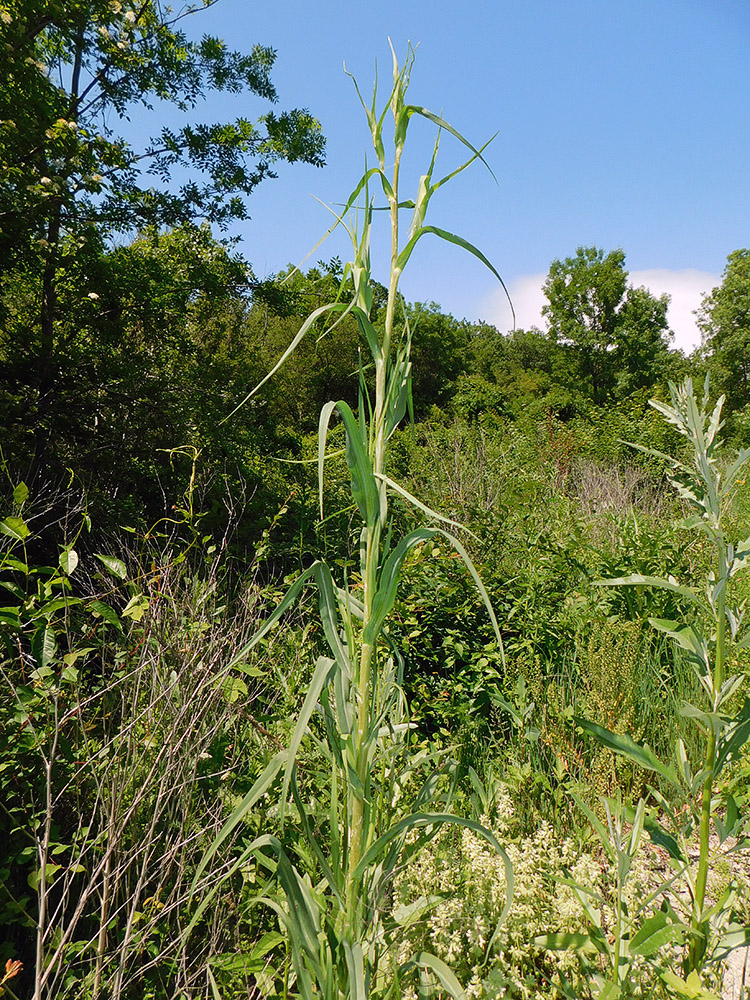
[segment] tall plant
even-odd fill
[[[687,945],[684,964],[686,974],[700,971],[709,962],[725,957],[729,948],[746,942],[746,933],[737,929],[724,939],[711,932],[726,923],[726,899],[711,900],[708,889],[714,842],[733,850],[745,823],[732,796],[719,797],[717,781],[726,765],[738,754],[750,735],[750,699],[738,700],[744,681],[743,672],[730,673],[738,651],[750,645],[750,634],[743,632],[744,602],[733,603],[733,587],[737,576],[750,565],[750,537],[733,541],[727,519],[727,506],[750,455],[750,449],[743,449],[732,462],[723,462],[720,434],[723,397],[709,410],[708,378],[701,401],[696,398],[690,378],[679,386],[670,383],[671,405],[653,400],[651,405],[671,423],[687,442],[686,456],[678,458],[638,446],[644,452],[666,461],[670,481],[692,513],[681,526],[703,537],[711,548],[712,566],[702,587],[689,586],[670,576],[665,579],[637,574],[599,582],[611,586],[652,586],[675,593],[693,610],[682,620],[649,619],[653,627],[670,637],[696,670],[704,697],[701,705],[684,705],[682,714],[697,726],[703,738],[703,760],[690,761],[683,740],[676,741],[674,763],[660,761],[648,747],[585,720],[577,721],[597,739],[662,779],[662,791],[652,790],[676,836],[667,836],[659,823],[645,823],[654,841],[666,847],[685,882],[689,901],[688,923],[684,928]],[[689,847],[698,835],[698,866],[689,865]]]
[[[377,164],[365,170],[335,222],[348,228],[355,256],[345,269],[343,285],[354,292],[311,313],[267,379],[283,364],[320,317],[355,316],[370,356],[368,366],[360,365],[358,414],[342,401],[327,402],[320,413],[318,459],[321,517],[323,513],[324,475],[329,424],[336,413],[343,425],[351,494],[361,519],[359,564],[346,567],[344,579],[338,582],[326,561],[316,561],[299,577],[253,642],[257,642],[284,614],[311,580],[317,585],[321,618],[330,653],[319,658],[288,748],[277,755],[241,803],[203,861],[196,879],[203,875],[225,839],[280,776],[281,780],[281,823],[292,809],[302,834],[304,865],[294,861],[278,838],[267,834],[254,841],[226,874],[245,864],[251,856],[277,879],[264,897],[287,931],[297,990],[304,998],[398,996],[404,976],[437,979],[453,996],[463,995],[457,979],[437,957],[425,954],[405,957],[395,950],[400,928],[423,913],[430,901],[420,900],[409,911],[391,912],[388,901],[394,874],[447,823],[467,825],[486,838],[505,859],[509,894],[513,883],[509,861],[492,834],[473,820],[460,819],[446,810],[439,795],[441,762],[409,751],[409,727],[399,683],[399,658],[389,644],[386,621],[395,601],[404,562],[410,551],[442,534],[463,559],[487,607],[501,649],[501,635],[485,589],[459,538],[446,529],[457,525],[436,514],[388,476],[388,445],[410,406],[412,332],[400,301],[399,279],[419,240],[428,233],[468,250],[502,280],[485,256],[462,238],[424,222],[434,192],[483,155],[442,118],[405,100],[414,57],[411,48],[402,67],[393,56],[393,86],[386,104],[378,109],[376,85],[370,105],[360,97],[370,128]],[[390,225],[390,266],[384,322],[373,324],[370,246],[375,206],[369,187],[381,188]],[[402,160],[409,124],[417,116],[438,127],[433,155],[413,200],[403,200],[400,189]],[[311,812],[301,791],[296,761],[304,740],[316,747],[325,763],[330,793],[326,808]],[[389,496],[394,494],[443,527],[419,527],[400,538],[394,537],[388,511]],[[434,175],[441,132],[451,133],[471,154],[456,170],[435,181]],[[420,787],[408,807],[403,806],[408,785]],[[390,112],[393,126],[392,146],[387,144],[385,125]],[[412,213],[408,231],[401,233],[402,212]]]

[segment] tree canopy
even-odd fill
[[[600,404],[613,396],[617,397],[656,380],[667,358],[668,347],[667,296],[655,297],[647,289],[629,287],[624,250],[618,249],[608,252],[596,247],[579,247],[574,256],[552,262],[544,288],[547,303],[542,311],[548,321],[550,337],[557,342],[569,346],[575,353],[579,375],[587,384],[594,402]]]
[[[265,111],[255,123],[243,117],[230,122],[200,123],[195,110],[208,91],[248,92],[271,104],[278,99],[270,77],[276,52],[259,44],[244,55],[210,34],[193,41],[182,29],[186,18],[217,1],[208,0],[176,10],[156,0],[8,0],[0,5],[0,45],[6,70],[0,82],[0,262],[5,291],[0,307],[0,347],[6,377],[0,379],[0,408],[25,445],[30,478],[48,464],[52,428],[68,422],[74,411],[66,408],[71,383],[93,385],[115,358],[120,366],[138,323],[148,314],[143,330],[164,340],[167,354],[184,331],[184,313],[170,333],[151,321],[159,311],[171,311],[167,300],[194,303],[206,295],[206,283],[247,288],[252,275],[246,266],[239,268],[200,225],[207,223],[223,227],[247,214],[246,198],[280,160],[324,163],[324,141],[318,122],[307,110]],[[154,111],[154,133],[138,146],[126,139],[121,127],[131,114]],[[183,264],[163,267],[166,246],[156,253],[154,241],[167,228],[184,251]],[[117,234],[136,240],[130,252],[111,252]],[[111,382],[104,378],[96,406],[112,404]],[[164,108],[187,119],[180,125],[164,125]],[[148,358],[154,343],[137,357]]]
[[[714,289],[704,300],[698,314],[698,325],[702,332],[702,347],[716,388],[726,394],[729,406],[736,410],[750,403],[750,249],[739,249],[729,254],[723,274],[722,284]]]
[[[49,248],[63,235],[95,224],[99,233],[132,232],[148,224],[175,226],[204,219],[221,225],[246,215],[245,199],[279,159],[323,164],[324,142],[318,122],[305,110],[263,114],[256,123],[244,118],[229,122],[161,127],[138,148],[119,134],[117,124],[137,108],[153,109],[157,103],[172,105],[177,112],[191,112],[209,90],[246,91],[272,103],[278,99],[270,77],[275,51],[257,44],[248,55],[230,50],[222,40],[205,34],[200,41],[189,40],[181,25],[185,18],[200,9],[194,5],[175,12],[154,0],[10,0],[0,7],[0,39],[6,70],[0,86],[0,172],[4,179],[0,192],[1,243],[0,258],[7,265],[22,254]],[[185,177],[176,188],[171,180],[174,174]]]

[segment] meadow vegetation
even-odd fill
[[[484,169],[485,151],[407,95],[413,53],[408,52],[385,91],[363,99],[375,157],[337,219],[352,235],[352,256],[258,282],[244,261],[194,219],[137,220],[137,236],[116,246],[103,226],[81,238],[72,198],[50,204],[21,178],[16,212],[0,301],[0,410],[3,414],[1,543],[0,864],[0,995],[49,1000],[510,998],[719,997],[727,957],[750,942],[750,872],[746,851],[750,718],[744,605],[750,581],[750,397],[740,361],[750,332],[748,250],[731,253],[724,282],[703,304],[704,347],[690,358],[669,349],[665,301],[628,285],[624,252],[581,247],[549,268],[545,330],[501,332],[401,298],[398,280],[422,237],[441,239],[495,268],[471,242],[432,223],[445,184],[466,168]],[[416,120],[436,129],[433,159],[413,167],[407,137]],[[314,119],[298,118],[300,150],[288,135],[278,155],[319,157]],[[370,261],[370,232],[380,224],[390,232],[388,261]],[[84,41],[53,20],[37,37],[48,58],[56,29],[72,47]],[[466,157],[443,174],[438,167],[449,143]],[[125,4],[107,5],[106,17],[133,26]],[[56,248],[39,245],[57,218]],[[132,211],[143,204],[130,174]],[[29,87],[25,62],[15,84]]]

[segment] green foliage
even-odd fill
[[[250,397],[287,361],[323,316],[335,327],[340,316],[353,315],[369,351],[372,381],[360,366],[357,416],[345,400],[328,401],[320,412],[318,442],[320,513],[324,518],[324,475],[331,419],[337,415],[343,425],[350,495],[359,514],[360,560],[346,565],[343,583],[337,582],[329,565],[318,558],[298,577],[251,645],[260,640],[294,603],[309,580],[317,585],[320,616],[330,654],[319,657],[287,751],[280,752],[238,806],[200,865],[198,876],[210,865],[218,849],[282,774],[280,817],[282,831],[288,813],[298,819],[298,861],[275,835],[263,834],[252,841],[232,870],[251,859],[270,876],[260,901],[273,909],[287,935],[297,990],[303,998],[398,996],[401,983],[432,977],[455,998],[464,995],[459,982],[440,958],[425,952],[397,955],[403,920],[387,905],[396,875],[445,824],[471,829],[498,851],[505,869],[505,896],[512,893],[512,873],[506,856],[493,834],[475,821],[449,814],[441,788],[441,768],[432,754],[412,753],[399,680],[399,658],[385,630],[409,553],[440,538],[448,542],[464,562],[488,610],[500,645],[498,626],[487,593],[461,541],[441,528],[415,528],[399,538],[388,516],[388,498],[394,496],[441,522],[447,522],[387,475],[388,445],[410,406],[412,327],[397,292],[401,273],[420,237],[430,233],[462,246],[483,260],[483,255],[463,239],[423,224],[430,196],[453,175],[432,183],[437,147],[414,202],[404,202],[399,192],[400,166],[409,119],[418,115],[456,136],[473,154],[457,173],[482,155],[446,122],[425,109],[405,102],[413,58],[411,50],[403,67],[394,60],[393,90],[381,114],[376,113],[377,89],[370,109],[364,102],[378,164],[357,183],[340,218],[352,235],[355,258],[345,269],[344,278],[351,276],[351,300],[320,306],[307,316],[281,358]],[[391,239],[390,280],[380,328],[371,320],[374,292],[370,282],[370,241],[373,207],[368,196],[358,219],[349,224],[345,214],[354,209],[371,181],[381,187],[389,210]],[[311,736],[326,794],[322,806],[308,806],[298,776],[297,758]],[[389,110],[393,118],[393,170],[387,175],[383,128]],[[400,237],[400,211],[413,208],[412,223],[404,243]],[[317,737],[312,719],[320,713],[325,734]],[[193,917],[192,927],[208,903],[208,898]],[[325,838],[317,831],[325,823]]]
[[[544,288],[548,303],[542,309],[549,322],[551,337],[557,342],[572,348],[577,374],[583,379],[594,402],[601,405],[612,396],[619,397],[640,386],[653,384],[666,363],[667,349],[666,341],[668,296],[655,299],[646,289],[627,288],[627,272],[624,267],[625,253],[619,249],[606,254],[598,247],[579,247],[574,257],[553,261]]]
[[[220,39],[206,35],[199,41],[189,40],[180,23],[185,15],[160,8],[158,4],[85,0],[81,2],[32,4],[24,0],[3,3],[0,36],[8,67],[0,93],[0,168],[5,178],[1,211],[4,219],[1,257],[5,267],[18,260],[56,257],[62,235],[84,233],[93,223],[101,233],[126,232],[148,225],[178,226],[202,218],[221,223],[246,216],[243,198],[271,171],[274,160],[285,159],[322,163],[323,145],[318,124],[307,112],[268,113],[255,125],[245,119],[209,125],[191,123],[177,129],[163,128],[138,150],[106,127],[113,115],[124,116],[135,107],[150,109],[158,99],[186,114],[193,111],[208,90],[236,92],[244,90],[270,101],[277,99],[270,75],[276,53],[259,45],[249,54],[234,53]],[[180,166],[192,174],[177,191],[169,188],[169,177]],[[145,165],[150,176],[147,181],[141,173]]]
[[[750,250],[735,250],[728,256],[721,285],[715,288],[704,300],[698,315],[698,323],[703,335],[702,349],[714,385],[726,395],[729,411],[739,411],[750,403]]]
[[[728,675],[734,647],[741,648],[748,643],[741,635],[743,608],[732,603],[732,579],[748,566],[750,542],[729,540],[725,523],[725,509],[750,454],[746,449],[725,468],[720,463],[721,398],[709,413],[707,378],[702,403],[697,402],[690,379],[679,387],[670,384],[671,405],[654,402],[655,408],[682,433],[689,447],[686,459],[665,456],[670,467],[669,480],[694,514],[683,521],[683,529],[694,531],[709,542],[713,554],[703,591],[679,582],[673,575],[663,579],[636,573],[602,582],[610,586],[656,587],[686,599],[690,611],[675,620],[650,618],[652,626],[669,637],[685,654],[702,684],[702,704],[686,704],[682,712],[701,732],[704,754],[701,763],[689,761],[683,741],[677,740],[674,767],[657,760],[649,748],[588,721],[581,724],[603,744],[664,778],[666,793],[658,798],[676,835],[671,853],[674,861],[683,862],[682,873],[690,893],[689,934],[685,958],[685,973],[701,970],[723,946],[716,936],[726,930],[727,901],[724,897],[712,906],[706,896],[711,859],[712,827],[721,843],[742,831],[746,819],[738,814],[734,800],[729,801],[724,819],[719,815],[715,798],[717,780],[726,764],[740,753],[750,733],[747,702],[739,704],[738,693],[743,681],[742,674]],[[697,830],[699,838],[699,860],[696,872],[691,872],[685,862],[688,838]]]

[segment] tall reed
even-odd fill
[[[389,901],[394,876],[446,823],[466,825],[488,840],[505,860],[509,896],[513,876],[507,857],[493,835],[473,820],[460,819],[446,810],[441,795],[444,761],[409,749],[409,724],[399,683],[399,655],[390,647],[386,623],[397,596],[401,572],[409,552],[441,535],[456,549],[481,592],[502,649],[498,625],[483,585],[460,540],[447,529],[458,526],[431,510],[388,476],[388,443],[410,408],[412,330],[400,305],[399,280],[419,240],[428,233],[470,251],[501,279],[484,255],[461,237],[424,223],[433,193],[483,155],[441,117],[405,99],[414,57],[411,48],[402,67],[393,56],[393,85],[387,101],[378,109],[377,86],[368,105],[356,88],[367,117],[377,164],[365,170],[335,222],[346,227],[353,242],[353,260],[346,266],[339,300],[312,311],[267,379],[283,364],[320,317],[329,316],[334,326],[346,314],[355,316],[370,359],[360,365],[358,413],[341,400],[325,404],[319,418],[318,464],[321,518],[329,424],[336,414],[343,424],[351,494],[361,519],[359,564],[346,566],[343,580],[337,581],[327,563],[318,559],[299,577],[254,641],[258,641],[285,613],[310,581],[317,585],[321,620],[331,655],[320,656],[288,749],[278,754],[232,816],[202,863],[195,881],[200,882],[224,840],[279,778],[281,782],[281,825],[293,814],[303,837],[308,864],[295,863],[278,838],[268,833],[256,839],[236,862],[235,871],[251,858],[270,877],[263,903],[275,911],[287,933],[297,990],[302,997],[353,998],[398,996],[404,979],[438,982],[455,997],[464,994],[456,978],[440,959],[430,954],[404,955],[397,950],[402,930],[430,906],[428,899],[393,913]],[[370,242],[377,207],[370,186],[380,190],[390,228],[389,278],[383,322],[373,323]],[[401,196],[402,161],[409,123],[418,116],[438,127],[431,160],[412,201]],[[327,771],[328,796],[325,808],[310,809],[301,790],[296,763],[302,745],[311,747]],[[393,493],[438,526],[418,527],[399,539],[394,537],[387,504]],[[453,135],[471,154],[461,166],[436,181],[433,176],[442,132]],[[402,212],[412,213],[408,230],[402,234]],[[385,127],[389,114],[393,128],[391,144],[386,140]]]

